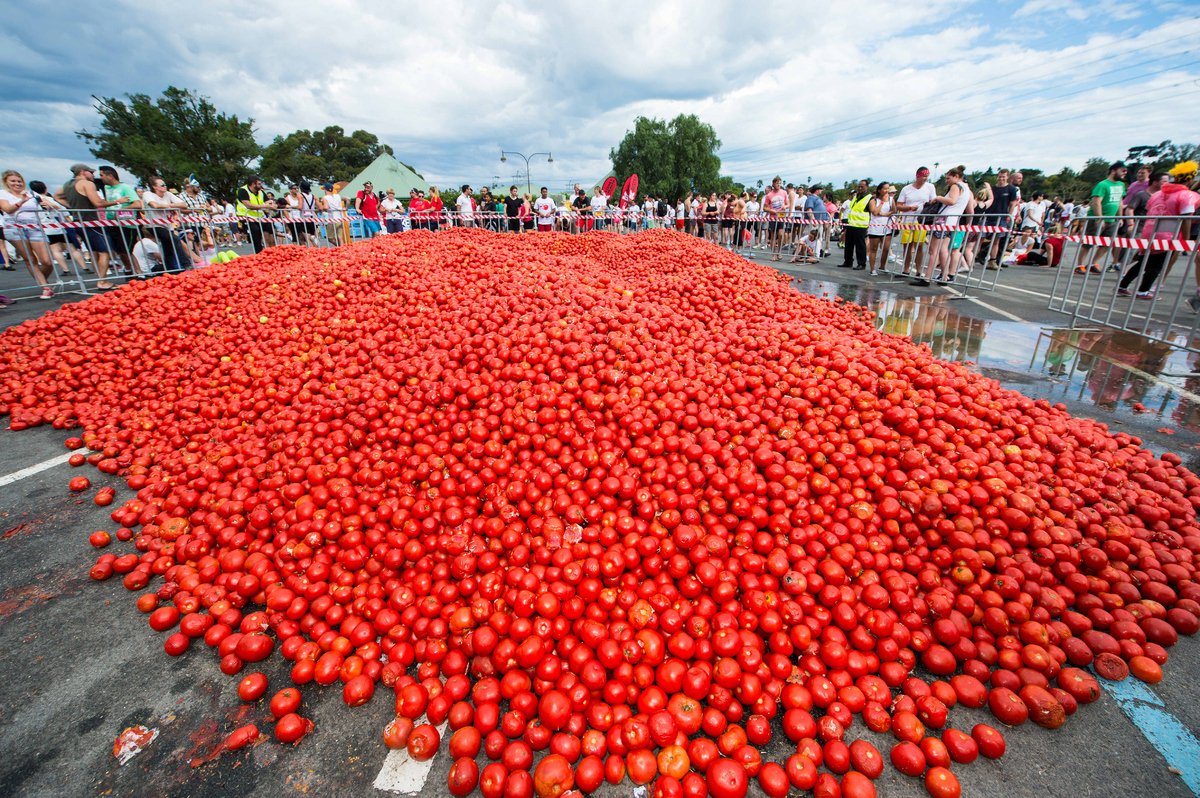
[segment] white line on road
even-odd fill
[[[390,750],[384,763],[373,784],[375,789],[410,795],[421,793],[437,756],[424,761],[414,761],[405,749]],[[448,723],[443,723],[438,729],[440,735],[444,738]],[[422,717],[417,725],[427,721]]]
[[[23,479],[67,462],[73,453],[66,453],[29,467],[0,477],[0,487],[3,487]]]
[[[1024,322],[1025,320],[1016,315],[987,303],[974,296],[965,296],[964,298],[974,303],[983,308],[1014,322]]]

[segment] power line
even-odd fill
[[[996,88],[1016,88],[1023,85],[1044,82],[1045,77],[1028,77],[1007,84],[1003,83],[1008,77],[1028,73],[1028,66],[1019,70],[961,86],[958,90],[960,96],[948,97],[942,92],[908,101],[916,105],[925,100],[935,100],[933,105],[921,106],[919,110],[904,112],[907,116],[919,113],[928,113],[929,109],[955,103],[974,94],[987,84],[999,81],[1002,85]],[[719,153],[723,159],[736,153],[762,151],[789,142],[797,142],[826,131],[838,132],[870,125],[873,117],[880,119],[895,117],[895,113],[889,110],[880,110],[860,119],[859,123],[845,129],[844,122],[835,122],[815,128],[800,137],[790,136],[747,147],[737,148]],[[1188,54],[1192,51],[1178,51],[1134,64],[1132,69],[1151,63]],[[1112,59],[1112,54],[1104,53],[1094,59],[1073,65],[1076,69]],[[1161,50],[1161,43],[1156,42],[1145,46],[1128,50],[1119,55],[1123,57],[1150,49]],[[1093,81],[1102,76],[1131,68],[1125,65],[1090,76],[1088,80]],[[1042,70],[1060,60],[1070,60],[1072,56],[1064,55],[1039,64],[1038,70]]]

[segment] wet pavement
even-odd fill
[[[392,713],[386,693],[358,710],[344,708],[339,690],[304,688],[305,712],[317,722],[316,731],[295,749],[270,742],[202,764],[225,734],[247,721],[271,730],[264,705],[245,706],[236,698],[237,679],[219,673],[216,657],[199,644],[177,659],[162,654],[162,635],[151,632],[118,579],[95,584],[86,575],[96,552],[86,542],[91,530],[113,528],[106,511],[66,491],[73,468],[60,464],[0,488],[0,753],[0,796],[170,795],[175,796],[388,795],[371,787],[387,753],[378,735]],[[819,265],[783,268],[800,291],[869,307],[880,329],[927,346],[937,357],[971,364],[978,372],[1029,396],[1062,403],[1072,412],[1137,436],[1156,452],[1175,451],[1196,471],[1200,466],[1200,356],[1135,334],[1092,326],[1070,330],[1068,317],[1046,308],[1054,276],[1046,270],[1008,269],[993,292],[913,287],[902,281],[834,267],[838,254]],[[1028,727],[1007,732],[1010,754],[1002,760],[956,767],[967,794],[1028,796],[1129,795],[1185,796],[1193,793],[1107,694],[1055,733]],[[1200,731],[1200,642],[1190,638],[1173,649],[1166,680],[1152,690],[1193,737]],[[64,433],[43,428],[16,433],[0,431],[0,478],[61,455]],[[122,730],[141,723],[160,735],[125,766],[113,758],[113,741]],[[86,297],[61,293],[52,300],[24,299],[0,312],[2,328]],[[881,795],[923,796],[922,785],[889,769],[879,786]],[[439,753],[422,796],[444,795],[449,758]],[[268,694],[289,683],[282,659],[274,656],[263,670],[272,681]],[[956,709],[951,716],[956,726],[993,721],[988,713]],[[95,486],[114,484],[122,501],[120,482],[87,468]],[[630,796],[634,788],[628,782],[601,791],[606,796]],[[0,273],[0,294],[13,284],[14,273]],[[785,745],[776,741],[767,753],[786,757]],[[887,755],[888,740],[866,735]]]

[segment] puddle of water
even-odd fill
[[[873,309],[877,328],[927,346],[937,358],[959,362],[970,362],[977,371],[1028,396],[1056,402],[1089,404],[1097,408],[1097,419],[1152,428],[1163,427],[1200,436],[1200,356],[1135,334],[1107,329],[1061,329],[1031,323],[982,320],[958,313],[956,303],[943,296],[913,298],[900,296],[882,286],[845,284],[802,278],[794,283],[800,291],[818,296],[837,297]]]

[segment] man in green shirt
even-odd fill
[[[139,238],[136,222],[137,210],[142,208],[142,203],[135,190],[127,184],[120,182],[118,173],[112,166],[104,166],[99,169],[99,175],[104,187],[104,198],[109,201],[115,201],[120,203],[107,211],[107,219],[123,221],[123,226],[106,228],[110,249],[123,264],[123,271],[135,275],[140,272],[139,265],[131,253]]]
[[[1108,237],[1111,238],[1117,236],[1122,201],[1125,195],[1126,187],[1124,181],[1127,171],[1125,164],[1119,161],[1109,166],[1107,178],[1096,184],[1091,193],[1089,216],[1094,218],[1088,223],[1085,235]],[[1085,273],[1088,269],[1086,261],[1091,260],[1091,271],[1099,274],[1102,270],[1100,265],[1104,255],[1111,250],[1110,246],[1090,246],[1085,244],[1080,247],[1076,273]],[[1110,269],[1119,271],[1119,267],[1115,264],[1110,264]]]

